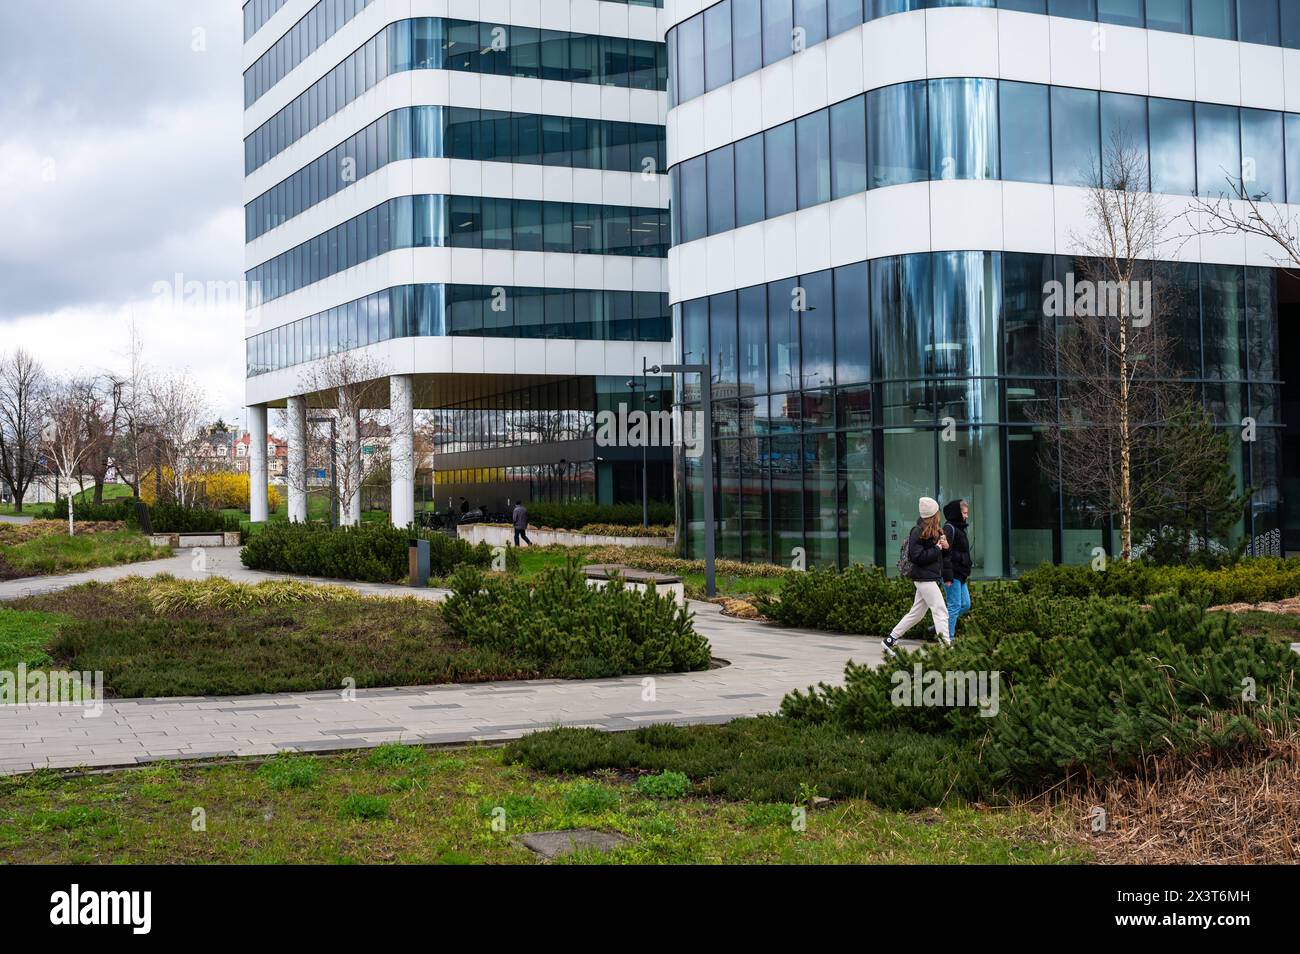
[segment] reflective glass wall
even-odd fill
[[[900,544],[916,518],[916,498],[925,495],[970,501],[975,576],[1016,575],[1045,561],[1086,563],[1097,546],[1115,548],[1107,527],[1086,506],[1062,494],[1044,469],[1042,423],[1062,418],[1063,385],[1057,367],[1058,336],[1071,320],[1045,318],[1045,286],[1084,265],[1059,256],[1014,253],[944,252],[883,258],[682,303],[675,312],[681,360],[712,364],[718,553],[746,560],[789,564],[800,546],[814,565],[876,563],[892,572]],[[1275,486],[1278,440],[1277,295],[1274,270],[1212,265],[1162,265],[1158,277],[1178,346],[1181,381],[1224,428],[1239,434],[1245,414],[1258,421],[1258,439],[1235,460],[1242,483]],[[703,488],[699,460],[679,460],[679,524],[693,556],[702,553]],[[1278,526],[1275,492],[1243,516],[1242,532],[1259,542]],[[698,408],[699,386],[688,382],[680,398],[690,408]]]
[[[1300,202],[1300,114],[989,79],[958,78],[911,82],[880,88],[680,163],[671,169],[675,243],[690,241],[867,190],[906,183],[948,179],[996,179],[1077,186],[1114,181],[1100,165],[1117,143],[1136,152],[1148,170],[1152,192],[1210,197],[1230,196],[1239,185],[1260,200]]]
[[[952,7],[996,8],[1267,45],[1300,49],[1300,5],[1291,0],[723,0],[668,30],[668,58],[673,65],[669,94],[671,103],[684,102],[871,20],[912,10]]]

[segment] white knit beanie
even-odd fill
[[[938,502],[934,499],[928,496],[924,496],[919,499],[919,514],[921,518],[928,518],[933,516],[939,512],[940,508]]]

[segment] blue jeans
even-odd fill
[[[948,622],[950,638],[955,638],[955,633],[958,617],[971,609],[971,600],[968,584],[963,581],[955,580],[950,584],[944,583],[944,590],[949,618]]]

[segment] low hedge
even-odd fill
[[[1281,643],[1245,635],[1230,614],[1207,614],[1203,608],[1165,594],[1149,608],[1091,598],[1082,617],[1088,621],[1073,633],[1014,628],[1027,625],[1020,619],[981,625],[974,619],[954,647],[900,652],[899,658],[876,669],[852,662],[846,667],[844,684],[791,693],[782,703],[782,714],[802,724],[831,724],[843,731],[907,730],[962,739],[977,748],[996,780],[1014,787],[1035,787],[1080,772],[1101,776],[1137,768],[1149,756],[1237,747],[1284,729],[1300,716],[1300,698],[1295,693],[1300,657]],[[896,691],[919,671],[941,677],[983,674],[988,689],[997,675],[996,705],[983,715],[979,708],[936,693],[918,705],[910,691],[899,697]]]
[[[409,541],[415,535],[430,542],[430,573],[436,577],[449,575],[459,565],[470,564],[488,569],[493,564],[493,549],[485,543],[473,544],[435,532],[400,529],[385,525],[366,525],[333,529],[321,523],[274,523],[252,536],[242,550],[241,559],[247,568],[313,576],[371,582],[395,582],[409,576]],[[507,566],[518,558],[509,547],[506,551]]]
[[[1257,603],[1300,595],[1300,561],[1274,558],[1247,558],[1229,566],[1207,569],[1190,566],[1158,566],[1140,562],[1112,561],[1103,572],[1081,565],[1065,566],[1046,564],[1025,573],[1017,580],[1025,592],[1072,596],[1120,596],[1145,601],[1158,594],[1172,593],[1186,599],[1201,598],[1202,594],[1215,605],[1238,602]]]
[[[190,507],[165,503],[148,505],[151,530],[156,533],[199,533],[242,532],[242,525],[239,519],[211,509]],[[101,504],[76,504],[73,513],[75,521],[119,521],[133,528],[140,528],[135,497],[125,497]],[[68,500],[62,496],[52,505],[51,516],[56,519],[67,520]]]
[[[638,592],[615,580],[603,588],[590,587],[572,560],[566,566],[547,569],[529,582],[506,576],[488,576],[476,567],[462,566],[451,580],[452,595],[444,602],[444,618],[453,632],[471,646],[526,656],[548,669],[558,668],[575,676],[596,677],[633,673],[677,672],[707,669],[710,663],[710,645],[693,627],[692,614],[669,597],[650,591]]]
[[[77,503],[73,508],[74,521],[103,522],[123,522],[134,525],[136,518],[133,498],[127,497],[99,504],[89,503]],[[60,519],[66,521],[68,516],[68,497],[58,497],[50,506],[48,514],[51,519]]]
[[[643,514],[641,504],[630,504],[554,503],[539,501],[525,504],[531,525],[562,530],[579,530],[589,525],[598,524],[640,527]],[[673,504],[653,502],[649,506],[649,524],[654,525],[671,525],[676,521]]]

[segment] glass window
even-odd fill
[[[1203,320],[1204,373],[1206,377],[1233,380],[1245,379],[1247,375],[1246,360],[1246,321],[1244,269],[1238,266],[1202,265],[1200,270]]]
[[[965,500],[969,507],[971,524],[985,528],[985,533],[970,533],[971,577],[977,578],[1002,576],[1004,572],[1002,547],[1003,505],[1004,481],[1000,435],[997,428],[984,427],[957,430],[954,440],[940,440],[939,445],[939,497],[943,501]]]
[[[1002,178],[1009,180],[1042,183],[1050,183],[1052,178],[1049,115],[1049,87],[1042,85],[1003,81],[999,84],[1001,171]]]
[[[840,435],[837,455],[842,498],[841,505],[845,525],[842,529],[841,561],[846,565],[859,564],[869,566],[875,564],[875,497],[873,483],[872,437],[870,431],[856,431]]]
[[[697,15],[679,25],[676,30],[678,75],[678,85],[680,101],[685,101],[703,94],[705,87],[704,60],[704,45],[703,16]]]
[[[933,255],[934,313],[934,342],[925,374],[939,379],[936,396],[940,404],[940,413],[960,421],[993,422],[998,420],[996,383],[992,377],[998,374],[998,329],[1002,293],[999,255],[985,252],[941,252]]]
[[[1251,109],[1241,109],[1242,160],[1242,186],[1246,194],[1260,200],[1282,202],[1285,198],[1284,141],[1282,113]]]
[[[775,393],[798,390],[800,381],[799,324],[799,314],[795,309],[797,304],[807,297],[794,278],[768,283],[769,387],[771,392]]]
[[[926,180],[929,172],[928,156],[925,84],[917,81],[874,90],[868,93],[867,104],[870,174],[870,183],[873,188]]]
[[[1046,9],[1047,0],[999,0],[997,5],[1000,9],[1042,14],[1046,13]]]
[[[879,379],[919,379],[925,374],[926,358],[931,349],[931,313],[933,297],[928,253],[877,259],[870,262],[870,302],[871,336],[874,348],[874,378]]]
[[[938,79],[929,82],[930,164],[932,179],[998,179],[997,81],[982,79]]]
[[[705,48],[705,90],[713,90],[731,81],[731,0],[724,0],[706,10],[703,15]]]
[[[704,237],[708,232],[708,210],[705,156],[700,156],[680,164],[682,192],[680,207],[678,211],[682,218],[682,242],[688,242]]]
[[[831,196],[836,198],[859,193],[867,190],[867,154],[865,104],[865,97],[859,96],[830,107],[831,167]]]
[[[708,341],[709,303],[707,299],[696,299],[682,304],[682,322],[681,349],[684,363],[701,363],[708,360],[709,343]]]
[[[1249,353],[1248,367],[1251,378],[1255,380],[1267,380],[1275,377],[1277,365],[1277,294],[1275,270],[1270,268],[1252,268],[1246,268],[1246,283]]]
[[[738,291],[738,322],[741,394],[745,397],[765,392],[767,387],[767,319],[766,286],[755,286]]]
[[[936,478],[935,433],[932,429],[888,429],[881,433],[883,473],[890,475],[883,488],[885,533],[885,567],[888,575],[897,576],[896,556],[916,521],[917,500],[921,496],[934,495]]]
[[[868,264],[864,262],[834,269],[835,380],[838,385],[867,381],[871,378],[869,303],[868,296]]]
[[[800,49],[804,49],[823,42],[827,35],[827,0],[794,0],[794,28],[801,43]]]
[[[774,63],[791,55],[793,40],[793,17],[791,0],[762,0],[763,20],[763,50],[764,64]]]
[[[1196,35],[1231,40],[1236,40],[1235,0],[1192,0],[1192,15],[1193,31]]]
[[[826,270],[801,277],[803,311],[798,313],[800,324],[800,352],[802,363],[802,388],[806,389],[831,387],[835,382],[834,371],[834,316],[832,271]]]
[[[1103,181],[1107,187],[1148,192],[1150,179],[1149,164],[1147,103],[1146,97],[1104,92],[1101,95],[1101,130]],[[1135,176],[1137,181],[1122,181]]]
[[[1284,2],[1280,4],[1281,22],[1281,44],[1285,47],[1293,49],[1300,49],[1300,4]]]
[[[1137,27],[1144,26],[1143,0],[1098,0],[1098,20],[1104,23]]]
[[[738,379],[737,340],[737,309],[735,292],[727,292],[710,297],[710,359],[715,384],[722,387],[715,389],[719,397],[732,397]]]
[[[1152,98],[1148,102],[1151,149],[1151,177],[1153,190],[1160,193],[1180,195],[1194,195],[1196,191],[1196,152],[1192,102]]]
[[[1099,182],[1099,150],[1100,136],[1098,94],[1094,91],[1053,86],[1051,90],[1053,165],[1053,181],[1059,185],[1089,186]]]
[[[734,78],[740,78],[762,67],[762,33],[761,0],[732,0],[732,14],[733,72]]]
[[[1239,21],[1239,37],[1242,42],[1247,42],[1275,46],[1280,45],[1280,32],[1278,0],[1237,0]]]
[[[707,229],[709,234],[715,234],[733,229],[735,225],[735,191],[733,157],[733,150],[731,146],[726,146],[708,153],[706,157],[708,217]]]
[[[797,172],[797,189],[798,207],[805,208],[828,201],[831,197],[830,142],[829,110],[824,109],[797,119],[796,124]]]
[[[765,216],[764,136],[761,132],[734,144],[736,195],[736,226],[742,226],[763,220]],[[1300,157],[1300,148],[1296,153]]]
[[[773,218],[795,210],[796,201],[795,122],[791,121],[764,133],[766,217]]]
[[[1300,204],[1300,115],[1288,113],[1285,117],[1285,126],[1287,178],[1287,200],[1294,204]]]
[[[1096,20],[1095,0],[1049,0],[1049,15],[1087,20]]]
[[[1053,327],[1043,311],[1047,283],[1055,279],[1053,256],[1027,253],[1004,253],[1003,258],[1003,299],[1002,303],[1005,373],[1017,375],[1054,375],[1056,370]]]
[[[828,0],[827,6],[828,28],[828,35],[833,36],[846,31],[863,22],[863,0]]]
[[[1240,133],[1239,111],[1237,107],[1203,103],[1196,103],[1195,107],[1198,192],[1203,198],[1231,195],[1236,181],[1241,176]]]
[[[1152,29],[1187,34],[1191,32],[1190,0],[1146,0],[1146,12],[1147,28]]]

